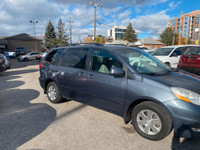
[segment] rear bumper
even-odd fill
[[[40,85],[44,90],[45,93],[45,82],[40,76],[39,79]]]
[[[190,103],[179,100],[173,100],[175,101],[166,102],[165,104],[170,112],[171,113],[171,117],[173,121],[173,125],[175,134],[176,136],[190,138],[194,137],[195,134],[198,133],[200,134],[200,106]]]
[[[0,72],[2,72],[6,71],[6,66],[2,64],[0,64]]]
[[[196,68],[190,67],[180,66],[179,64],[178,68],[192,73],[199,74],[200,74],[200,68]]]

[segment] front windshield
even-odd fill
[[[152,54],[152,55],[159,56],[168,56],[174,48],[159,48],[155,50]]]
[[[169,67],[161,62],[157,59],[149,54],[145,52],[141,52],[130,48],[122,48],[120,49],[115,49],[114,51],[120,55],[133,69],[142,74],[155,75],[160,75],[165,74],[171,71]]]

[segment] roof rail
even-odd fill
[[[105,45],[95,42],[91,43],[79,43],[67,44],[69,43],[63,44],[59,44],[53,47],[54,48],[62,47],[69,46],[74,46],[85,45],[98,46],[103,46]]]
[[[92,42],[90,43],[75,43],[74,46],[79,45],[86,45],[99,46],[104,46],[104,45],[96,42]]]

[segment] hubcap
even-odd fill
[[[54,86],[50,86],[48,90],[48,95],[51,100],[55,100],[57,96],[56,94],[56,90]]]
[[[144,110],[140,111],[137,115],[137,124],[141,131],[149,135],[155,135],[159,133],[162,127],[161,121],[159,117],[154,111],[150,110]]]

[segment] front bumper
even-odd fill
[[[173,124],[175,135],[181,137],[191,138],[199,132],[200,135],[200,106],[190,103],[179,100],[175,100],[173,101],[169,101],[165,103],[165,104],[169,111],[171,115],[172,121],[173,119]]]

